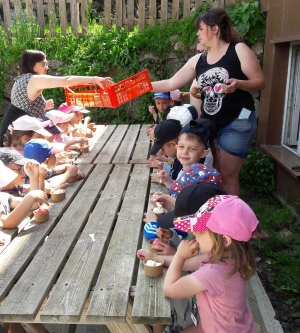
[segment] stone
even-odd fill
[[[175,43],[174,48],[175,51],[183,51],[185,50],[185,46],[183,42],[181,41],[179,41]]]
[[[288,322],[288,317],[284,315],[285,316],[281,316],[280,319],[282,322]]]
[[[59,67],[62,67],[64,63],[62,61],[56,60],[48,60],[48,65],[50,70],[56,71]]]
[[[140,53],[139,56],[139,62],[141,62],[145,60],[151,60],[158,61],[160,60],[159,57],[152,53]]]
[[[295,322],[296,325],[299,326],[300,326],[300,319],[296,319]]]
[[[261,42],[257,42],[259,43],[254,44],[251,48],[252,51],[258,56],[262,55],[264,50],[263,49],[263,44]]]
[[[282,229],[278,234],[279,237],[282,238],[291,238],[293,234],[290,230],[284,229]]]

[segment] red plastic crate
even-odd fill
[[[148,70],[144,70],[107,88],[101,88],[100,86],[91,84],[68,87],[64,88],[65,92],[66,100],[68,106],[75,106],[98,107],[116,108],[139,96],[151,91],[153,89],[148,74]]]

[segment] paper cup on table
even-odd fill
[[[157,277],[163,274],[163,266],[164,260],[160,258],[156,257],[151,257],[147,259],[144,259],[143,263],[144,265],[144,269],[145,275],[146,275],[150,277]]]
[[[96,127],[91,127],[90,129],[94,132],[96,132]]]
[[[88,134],[87,132],[85,136],[88,138],[92,138],[93,136],[93,134],[88,132]]]
[[[150,252],[155,253],[159,250],[155,247],[157,246],[161,246],[161,245],[158,240],[157,238],[153,239],[152,239],[148,241],[149,248]]]
[[[51,192],[51,199],[55,202],[59,202],[64,200],[66,195],[66,191],[63,189],[58,189]]]
[[[88,146],[84,146],[80,148],[81,153],[88,153],[89,151],[89,147]]]
[[[49,220],[49,210],[45,208],[41,208],[42,207],[38,208],[38,209],[34,211],[34,219],[35,221],[40,223],[45,222]]]

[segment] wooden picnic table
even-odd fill
[[[66,200],[56,203],[50,201],[50,220],[44,223],[37,223],[32,219],[28,219],[19,228],[9,232],[9,244],[3,248],[0,257],[0,321],[17,322],[64,323],[63,332],[74,331],[75,324],[104,324],[113,332],[149,332],[148,324],[164,324],[170,321],[170,301],[162,295],[163,276],[153,279],[144,275],[143,266],[136,257],[137,249],[147,245],[142,233],[143,224],[142,219],[149,206],[149,193],[154,190],[161,190],[161,185],[150,183],[150,170],[145,163],[150,145],[145,126],[137,125],[99,125],[90,142],[90,153],[80,155],[77,161],[79,169],[86,173],[86,178],[71,184],[67,189]]]

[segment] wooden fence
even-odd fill
[[[102,12],[99,17],[99,23],[109,25],[114,24],[118,27],[127,27],[129,31],[132,31],[134,26],[138,25],[139,29],[143,29],[145,25],[161,24],[162,23],[189,17],[190,12],[204,3],[208,3],[210,6],[223,8],[231,4],[237,3],[240,0],[112,0],[102,0],[103,6]],[[76,35],[80,30],[80,25],[83,32],[87,30],[89,14],[88,3],[93,0],[0,0],[0,8],[2,2],[3,8],[3,18],[4,26],[7,30],[11,25],[13,17],[24,17],[24,13],[27,18],[36,17],[42,33],[44,32],[45,22],[49,24],[50,34],[55,34],[55,26],[59,22],[63,34],[66,34],[68,22],[71,24],[72,32]],[[246,2],[250,0],[243,0]]]

